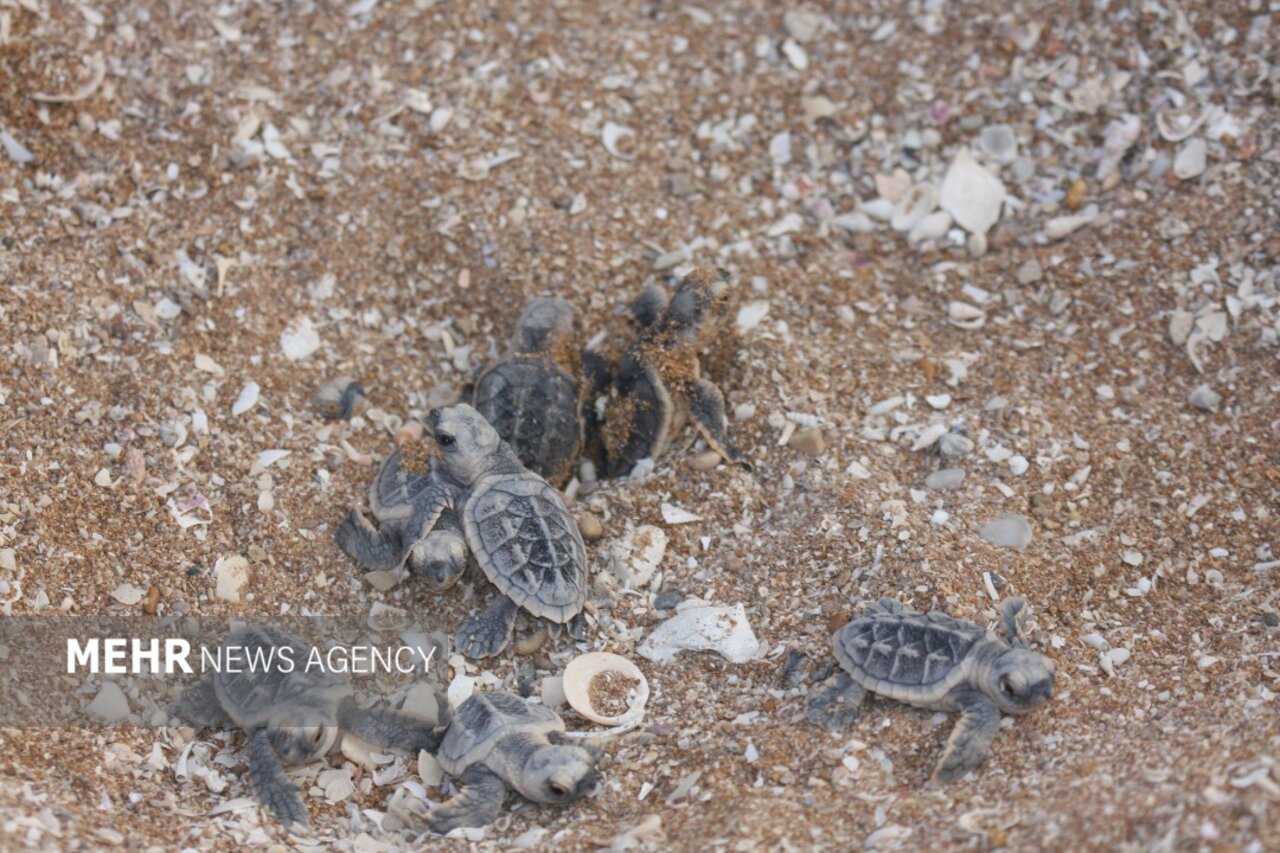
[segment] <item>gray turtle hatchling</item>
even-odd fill
[[[587,557],[581,535],[560,494],[538,475],[524,468],[509,445],[472,406],[460,404],[433,410],[427,417],[426,435],[417,447],[398,450],[389,457],[376,476],[370,495],[373,512],[382,527],[376,528],[356,509],[339,528],[336,539],[346,553],[368,568],[387,569],[406,563],[438,588],[447,588],[462,578],[471,555],[498,593],[484,612],[466,619],[458,631],[457,648],[470,658],[495,656],[508,645],[520,609],[549,622],[554,632],[565,624],[574,638],[585,637],[584,608],[587,588]]]
[[[564,299],[545,297],[531,300],[520,316],[513,335],[512,353],[483,372],[478,378],[471,398],[474,406],[509,444],[526,467],[555,484],[566,480],[584,444],[584,429],[582,407],[582,356],[573,348],[574,317],[572,308]]]
[[[972,623],[935,612],[921,614],[891,599],[884,599],[836,632],[832,640],[836,657],[844,671],[832,676],[826,688],[810,699],[808,718],[829,729],[843,728],[856,716],[867,691],[925,709],[962,712],[933,776],[941,782],[956,779],[978,766],[984,758],[998,730],[1001,712],[1021,716],[1050,700],[1055,674],[1052,660],[1028,649],[1020,628],[1026,602],[1017,598],[1004,601],[1000,612],[1009,641]]]
[[[213,727],[239,727],[248,734],[250,780],[261,803],[285,825],[308,824],[308,813],[295,785],[288,778],[281,764],[302,765],[322,757],[337,745],[344,731],[379,745],[403,749],[416,755],[419,750],[437,751],[445,730],[424,719],[387,708],[361,708],[356,704],[348,677],[324,667],[306,667],[312,648],[276,628],[246,625],[230,633],[222,643],[222,659],[230,660],[228,649],[235,649],[236,668],[226,666],[185,691],[179,700],[178,713],[195,724]]]
[[[551,708],[530,704],[514,694],[503,692],[474,693],[457,708],[438,755],[442,768],[463,785],[460,793],[427,814],[429,829],[442,835],[457,827],[485,826],[497,817],[508,789],[512,789],[533,802],[561,805],[595,793],[598,786],[595,768],[600,752],[597,747],[576,744],[564,736],[564,722]]]

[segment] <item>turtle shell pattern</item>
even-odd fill
[[[885,598],[862,616],[842,627],[833,638],[836,658],[854,680],[869,690],[908,703],[930,703],[938,700],[967,677],[963,663],[977,644],[985,639],[986,631],[973,623],[936,612],[925,614],[910,610],[897,601]]]
[[[320,694],[331,692],[335,697],[350,692],[350,685],[345,676],[322,667],[308,669],[306,665],[312,648],[275,628],[264,626],[245,626],[231,633],[222,643],[224,654],[222,669],[214,675],[214,690],[223,709],[239,725],[247,729],[268,724],[278,713],[303,704],[315,705]],[[237,648],[234,659],[226,655],[227,648]],[[230,671],[228,660],[234,660],[237,671]]]
[[[559,494],[541,478],[529,472],[488,475],[477,482],[462,512],[466,538],[488,580],[513,601],[533,615],[565,624],[580,612],[586,601],[587,565],[586,550],[577,526]]]
[[[438,758],[444,770],[454,776],[460,775],[468,766],[485,761],[503,736],[521,732],[541,734],[565,730],[564,722],[555,712],[543,705],[534,705],[513,694],[497,691],[474,693],[457,708],[441,745]]]
[[[481,376],[474,392],[474,406],[512,448],[525,466],[544,477],[559,477],[572,464],[580,451],[582,440],[578,386],[571,375],[544,356],[509,359],[496,365]]]

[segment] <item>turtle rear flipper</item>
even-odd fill
[[[259,800],[268,811],[286,827],[309,826],[309,815],[296,786],[289,780],[277,755],[272,747],[265,726],[253,730],[249,736],[250,779]]]
[[[361,708],[348,698],[338,708],[338,723],[342,729],[378,745],[406,750],[415,755],[423,749],[434,754],[438,751],[444,732],[444,727],[435,725],[427,720],[404,712],[383,708]]]
[[[709,446],[727,460],[739,465],[749,471],[753,466],[744,457],[742,453],[728,437],[726,425],[725,402],[721,391],[708,380],[700,379],[691,382],[687,391],[689,408],[698,429]]]
[[[198,726],[213,728],[224,728],[234,726],[233,722],[223,708],[217,695],[212,677],[206,677],[182,693],[177,703],[176,712],[181,717]]]
[[[388,531],[381,530],[373,526],[360,510],[352,509],[342,523],[335,535],[338,544],[345,553],[369,570],[393,570],[404,562],[406,550],[400,537]]]
[[[491,823],[498,817],[506,792],[506,784],[495,773],[482,765],[471,765],[459,779],[463,786],[462,791],[444,804],[432,811],[426,818],[431,831],[443,835],[458,827],[482,827]]]
[[[464,656],[472,658],[482,658],[495,656],[503,650],[510,642],[519,608],[506,594],[499,594],[485,611],[468,617],[458,629],[457,648]]]
[[[953,700],[963,712],[949,739],[943,756],[933,774],[935,780],[945,782],[957,779],[978,766],[985,757],[993,740],[999,729],[1000,715],[998,708],[988,697],[976,690],[965,688],[956,691]]]

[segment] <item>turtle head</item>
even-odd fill
[[[676,329],[683,332],[713,332],[727,313],[730,293],[730,278],[728,272],[722,269],[699,268],[688,275],[682,282],[668,305],[667,314],[669,320]]]
[[[990,668],[986,692],[1003,712],[1010,714],[1024,714],[1042,705],[1051,698],[1054,681],[1055,669],[1052,659],[1023,647],[1015,647],[1006,651],[995,660]]]
[[[598,787],[598,779],[595,767],[599,752],[582,746],[562,743],[554,743],[534,749],[523,766],[519,779],[518,791],[529,800],[545,803],[567,803],[595,793]]]
[[[449,476],[468,486],[488,471],[492,466],[503,445],[500,436],[478,411],[465,403],[433,409],[427,416],[427,428],[440,453],[440,466]]]
[[[287,765],[299,765],[311,762],[327,754],[336,744],[340,729],[330,721],[322,717],[317,708],[297,708],[285,713],[279,713],[268,728],[268,739],[283,763]]]
[[[527,304],[516,325],[513,346],[516,351],[522,353],[547,352],[558,338],[572,333],[574,322],[573,309],[565,299],[552,297],[540,297],[532,300]]]

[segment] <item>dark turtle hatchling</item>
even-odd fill
[[[586,551],[577,526],[559,493],[538,475],[525,469],[510,447],[473,407],[462,404],[434,409],[428,416],[422,447],[393,452],[377,474],[370,494],[373,513],[382,526],[376,529],[357,509],[352,511],[336,535],[345,552],[368,568],[388,569],[404,563],[440,589],[459,581],[472,556],[497,593],[486,611],[465,620],[458,633],[458,649],[470,658],[496,655],[508,645],[519,610],[548,621],[554,630],[567,624],[572,637],[585,637],[584,607],[587,587]]]
[[[750,469],[741,452],[728,437],[724,398],[720,390],[702,375],[701,358],[721,334],[728,307],[730,287],[727,273],[721,270],[697,269],[684,279],[668,303],[662,290],[650,288],[630,308],[642,328],[617,362],[603,428],[607,475],[624,476],[643,458],[657,458],[666,451],[689,416],[708,445],[726,459]]]
[[[1001,612],[1008,641],[974,624],[939,613],[920,614],[891,599],[884,599],[835,633],[833,642],[836,658],[843,670],[828,681],[828,686],[810,700],[808,718],[829,729],[844,728],[855,716],[867,691],[922,708],[962,713],[933,776],[941,782],[956,779],[978,766],[984,758],[998,730],[1001,712],[1021,716],[1051,699],[1055,667],[1050,659],[1028,649],[1020,628],[1026,602],[1017,598],[1004,601]]]
[[[544,297],[529,301],[516,324],[511,354],[480,374],[472,394],[472,403],[516,453],[525,467],[557,485],[566,481],[584,445],[582,355],[574,349],[574,317],[572,308],[564,299]]]
[[[281,764],[300,765],[321,758],[337,745],[344,731],[379,745],[404,749],[416,755],[419,750],[437,751],[445,729],[411,714],[384,708],[361,708],[356,704],[348,677],[324,667],[306,667],[313,648],[272,627],[246,626],[233,631],[222,643],[222,659],[229,659],[227,650],[235,648],[236,669],[227,666],[182,693],[177,712],[195,724],[216,727],[237,726],[248,734],[251,785],[264,806],[285,825],[308,824],[308,813],[295,785],[288,778]]]
[[[461,783],[462,791],[426,816],[430,830],[444,835],[456,827],[486,826],[497,817],[508,789],[513,789],[529,800],[540,803],[565,804],[594,793],[598,786],[595,768],[600,749],[574,743],[564,735],[564,722],[552,709],[529,703],[514,694],[503,692],[474,693],[459,706],[446,733],[438,757],[443,769]]]

